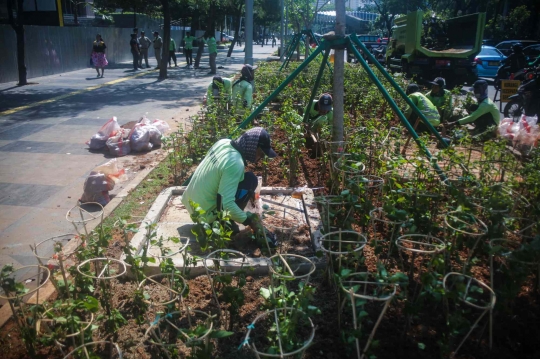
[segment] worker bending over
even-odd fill
[[[432,82],[428,82],[433,85],[431,89],[426,95],[426,96],[432,103],[437,109],[439,113],[441,122],[445,123],[449,121],[452,115],[453,111],[453,102],[452,93],[445,89],[445,79],[441,77],[437,77]]]
[[[253,199],[258,182],[257,177],[251,172],[244,173],[246,162],[257,163],[264,155],[273,158],[277,156],[275,152],[271,147],[269,135],[266,130],[260,127],[256,127],[247,131],[236,140],[224,139],[220,140],[214,144],[196,170],[189,184],[182,197],[182,201],[190,214],[194,211],[190,205],[190,200],[198,204],[206,213],[204,214],[207,223],[211,223],[217,218],[217,211],[224,210],[228,211],[232,220],[231,227],[234,235],[240,231],[236,222],[249,226],[256,232],[262,229],[259,215],[243,211],[250,199]]]
[[[251,108],[253,100],[254,73],[254,69],[250,64],[245,64],[241,70],[241,76],[238,80],[233,83],[232,87],[233,105],[235,108],[237,113],[242,113],[245,111],[251,112]]]
[[[493,126],[498,126],[500,119],[500,114],[498,108],[488,96],[488,83],[484,80],[479,80],[475,82],[470,90],[474,90],[474,95],[477,100],[478,106],[471,114],[457,121],[448,124],[452,126],[457,124],[462,125],[472,123],[476,126],[473,135],[477,135],[485,132],[488,127]]]
[[[207,92],[204,100],[208,105],[212,104],[216,100],[221,99],[226,101],[230,101],[232,94],[232,81],[227,78],[223,78],[220,76],[214,76],[212,82],[208,85]]]
[[[314,100],[312,103],[307,105],[303,114],[308,113],[307,123],[312,131],[319,132],[323,125],[328,124],[332,121],[333,117],[332,99],[331,94],[325,93],[320,96],[318,100]]]
[[[413,103],[420,111],[426,118],[430,124],[434,127],[438,126],[440,123],[440,118],[439,113],[437,109],[433,103],[424,95],[420,91],[418,84],[410,83],[407,88],[406,93]],[[409,105],[405,110],[404,114],[410,124],[414,127],[419,117],[413,110]],[[422,121],[418,121],[416,128],[415,127],[416,132],[424,132],[429,130]]]

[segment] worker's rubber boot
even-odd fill
[[[279,243],[275,234],[266,230],[265,229],[266,239],[267,243],[270,248],[274,248],[278,247]]]

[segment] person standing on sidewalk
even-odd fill
[[[140,55],[139,62],[139,67],[142,68],[142,64],[143,58],[143,56],[146,64],[146,68],[149,68],[148,55],[148,50],[151,44],[152,44],[151,40],[147,37],[145,36],[145,32],[141,30],[141,35],[139,39],[140,49],[141,57]]]
[[[176,44],[173,38],[171,36],[169,47],[169,57],[168,61],[169,63],[169,67],[171,67],[171,59],[174,60],[175,67],[178,67],[177,63],[177,59],[175,54],[176,48]]]
[[[161,37],[159,35],[158,31],[154,31],[154,36],[153,45],[157,62],[156,70],[157,69],[159,69],[161,65],[161,59],[163,42]]]
[[[96,39],[93,43],[93,48],[91,56],[92,61],[96,69],[98,78],[101,77],[103,78],[104,71],[104,67],[108,65],[108,62],[106,58],[105,53],[106,46],[100,34],[96,34]],[[101,69],[101,76],[99,70],[99,69]]]
[[[191,36],[190,32],[187,32],[186,36],[184,39],[184,51],[186,59],[187,64],[186,68],[191,68],[193,62],[192,55],[193,45],[193,41],[197,39],[193,36]]]
[[[210,70],[211,70],[208,74],[208,75],[212,75],[216,74],[216,66],[217,48],[217,44],[216,40],[214,36],[211,36],[211,32],[207,32],[206,36],[207,36],[204,40],[207,45],[208,45],[209,57]]]
[[[272,48],[275,46],[277,46],[277,42],[276,37],[275,35],[272,35]]]
[[[131,34],[130,46],[132,55],[133,57],[133,63],[134,71],[138,70],[139,66],[139,62],[140,50],[139,44],[137,40],[137,34],[133,33],[135,34]]]

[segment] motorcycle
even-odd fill
[[[528,72],[526,79],[518,88],[518,93],[509,97],[510,101],[506,104],[503,112],[506,119],[507,118],[512,118],[515,120],[520,118],[522,114],[529,116],[540,116],[540,70],[536,70],[533,72]]]

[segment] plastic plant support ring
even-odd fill
[[[226,274],[235,274],[238,270],[243,270],[244,266],[249,265],[249,260],[247,256],[241,252],[235,250],[227,249],[221,249],[212,252],[208,254],[203,263],[207,273],[217,274],[221,275]],[[233,271],[228,271],[216,270],[214,266],[209,266],[208,261],[214,262],[215,261],[226,263],[223,267],[220,263],[220,268],[230,265],[234,266],[235,264],[240,265],[240,268]],[[229,259],[220,258],[216,256],[219,253],[231,253],[237,256],[239,256],[235,258]]]
[[[445,275],[443,282],[443,288],[448,292],[447,285],[447,281],[449,277],[453,276],[457,276],[462,277],[468,279],[469,283],[468,282],[467,289],[463,296],[459,296],[458,299],[462,302],[468,305],[473,308],[481,310],[489,310],[494,308],[496,300],[496,296],[493,290],[487,285],[481,281],[474,278],[473,277],[456,272],[450,272]],[[470,287],[470,285],[474,280],[474,283],[488,291],[490,295],[490,301],[486,304],[482,306],[473,303],[467,300],[468,291]]]
[[[350,295],[350,289],[357,285],[368,285],[370,284],[380,286],[385,286],[392,287],[392,292],[383,296],[373,296],[362,294],[356,293],[352,293],[353,296],[357,298],[363,299],[383,302],[392,299],[395,295],[397,291],[397,284],[393,283],[379,282],[366,280],[344,279],[346,280],[340,278],[340,286],[343,291],[346,295]],[[357,276],[364,277],[368,278],[373,273],[365,272],[355,272],[348,274],[348,278]],[[345,283],[350,284],[350,286],[345,285]]]
[[[86,202],[80,205],[76,205],[69,209],[67,213],[66,214],[66,220],[70,222],[71,223],[82,224],[86,224],[86,223],[99,218],[99,217],[103,218],[104,209],[102,205],[100,203],[94,202]],[[77,209],[78,209],[83,212],[84,212],[90,216],[90,218],[88,219],[81,218],[81,220],[71,219],[72,215],[71,212],[76,210]],[[95,205],[101,207],[101,209],[97,212],[98,214],[97,215],[87,211],[86,209],[82,208],[81,209],[81,205]]]
[[[358,175],[363,172],[365,171],[365,164],[359,161],[351,160],[346,160],[338,159],[334,164],[334,169],[345,174],[352,175]],[[348,163],[359,163],[361,166],[358,168],[351,167],[353,166]]]
[[[13,276],[17,271],[25,270],[24,269],[28,268],[32,268],[34,267],[38,269],[38,273],[37,275],[41,274],[39,270],[43,270],[45,274],[46,273],[47,273],[46,278],[43,280],[37,280],[42,282],[40,284],[34,288],[23,294],[17,296],[10,297],[3,295],[0,294],[0,299],[9,300],[11,300],[21,298],[33,293],[37,291],[43,287],[48,281],[50,278],[50,271],[47,267],[40,265],[29,265],[27,266],[23,266],[14,270],[9,276]],[[3,293],[3,290],[0,286],[1,293]],[[25,279],[28,280],[29,278]],[[31,278],[35,276],[30,277]]]
[[[468,213],[457,211],[453,211],[447,213],[444,217],[444,222],[446,226],[455,231],[464,234],[471,236],[482,236],[488,233],[488,228],[484,222],[472,215]],[[479,225],[479,229],[480,233],[474,233],[459,229],[452,227],[448,222],[448,217],[451,217],[458,221],[466,224],[471,226],[471,223],[468,223],[461,219],[454,214],[463,214],[474,220],[475,224]]]
[[[172,324],[168,319],[173,317],[177,314],[180,319],[184,313],[179,311],[173,311],[161,317],[157,320],[151,323],[150,327],[146,330],[145,337],[149,337],[150,331],[155,327],[162,321],[166,321],[170,324]],[[188,344],[192,342],[202,341],[212,332],[213,328],[213,324],[212,320],[209,320],[209,327],[207,331],[201,336],[196,338],[191,338],[183,344]],[[196,310],[188,309],[185,313],[189,316],[194,314],[198,314],[206,318],[205,320],[211,319],[211,315],[200,310]],[[158,345],[165,347],[176,347],[176,344],[168,344],[158,343],[152,340],[148,340],[153,344]],[[170,325],[177,330],[180,329],[174,325]],[[179,334],[177,338],[181,338]]]
[[[369,189],[377,188],[381,188],[384,184],[384,179],[378,176],[370,175],[359,175],[352,178],[353,180],[357,180],[358,183],[367,184],[366,188]]]
[[[79,335],[83,332],[87,330],[92,324],[94,320],[94,313],[90,313],[90,319],[88,322],[84,321],[78,322],[81,324],[87,324],[86,326],[82,328],[78,331],[77,332],[66,335],[65,338],[69,338],[78,336]],[[42,322],[54,322],[55,320],[46,317],[49,312],[57,308],[54,307],[49,309],[43,313],[41,318],[37,320],[36,326],[39,328]],[[45,337],[50,337],[49,335],[45,334],[40,334]],[[65,304],[61,305],[65,307]],[[38,328],[38,332],[39,334],[39,330]]]
[[[307,318],[311,327],[311,333],[308,338],[308,339],[304,341],[304,345],[300,348],[288,353],[275,354],[271,354],[259,351],[256,347],[254,343],[252,343],[253,349],[258,357],[279,358],[283,358],[292,356],[297,354],[302,353],[310,346],[314,338],[315,334],[315,327],[311,319],[307,315]],[[283,307],[267,311],[263,313],[258,315],[251,323],[243,343],[249,343],[251,332],[255,330],[256,324],[259,320],[263,318],[273,314],[277,319],[278,311],[291,312],[297,312],[305,315],[305,313],[298,309],[290,307]],[[276,327],[278,328],[278,340],[281,341],[279,332],[279,324],[276,319]]]
[[[396,241],[396,245],[400,250],[425,254],[437,254],[445,251],[446,244],[441,240],[435,237],[430,235],[416,234],[408,234],[399,237]],[[413,245],[417,244],[428,247],[430,247],[433,249],[419,249],[407,247],[402,244],[408,243]],[[413,240],[417,238],[426,239],[436,242],[436,244],[432,243],[429,243]]]
[[[327,253],[337,255],[341,255],[360,251],[364,248],[367,243],[366,237],[362,234],[355,231],[349,230],[338,231],[330,232],[322,236],[319,240],[321,246],[321,250]],[[325,247],[325,242],[340,242],[344,244],[355,244],[360,245],[351,251],[333,251]],[[360,240],[358,241],[334,239],[329,239],[325,237],[334,236],[340,236],[343,234],[353,234],[357,236]]]
[[[161,273],[152,275],[145,278],[140,282],[137,289],[142,290],[146,282],[151,282],[157,286],[162,287],[167,291],[175,294],[174,298],[166,302],[154,302],[150,300],[144,299],[144,302],[148,304],[165,306],[174,302],[183,295],[188,286],[187,285],[184,278],[178,274],[174,273]],[[179,292],[155,280],[159,277],[170,277],[168,276],[178,277],[182,280],[183,286],[181,291]]]
[[[309,259],[303,256],[298,255],[294,254],[276,254],[269,258],[270,264],[269,268],[271,272],[279,278],[284,279],[300,279],[309,278],[313,274],[316,269],[315,264]],[[288,263],[289,267],[292,271],[294,275],[292,276],[284,275],[275,271],[274,266],[274,259],[278,259],[278,258],[284,261],[287,261],[287,258],[297,259],[304,262],[299,264],[296,268],[292,269],[292,266]],[[310,268],[307,273],[302,275],[298,275],[294,274],[300,268],[306,264],[310,264]]]
[[[510,217],[506,217],[505,219],[504,217],[502,224],[505,229],[510,232],[516,235],[526,239],[533,239],[535,236],[535,234],[529,235],[530,234],[525,234],[527,230],[529,230],[539,223],[538,221],[532,220],[530,218]],[[512,225],[510,224],[512,223],[507,223],[515,220],[520,221],[524,221],[528,222],[526,227],[522,229],[518,230],[512,230],[512,229],[508,227]]]
[[[68,234],[64,234],[48,238],[34,245],[33,252],[36,258],[40,259],[41,260],[47,260],[51,259],[51,256],[42,256],[38,254],[38,248],[45,243],[49,241],[57,242],[64,242],[61,240],[65,237],[70,237],[70,239],[74,238],[78,235],[74,234],[66,233]],[[73,249],[73,251],[67,253],[62,250],[61,254],[66,258],[70,257],[73,253],[77,250],[78,246]]]
[[[79,350],[84,349],[85,351],[88,346],[99,344],[109,344],[113,346],[116,350],[118,355],[118,359],[123,359],[122,352],[117,344],[109,341],[98,341],[96,342],[92,342],[86,343],[76,348],[66,355],[63,359],[65,359],[74,358],[73,354],[77,352]]]
[[[77,266],[77,271],[82,275],[94,279],[105,279],[105,280],[117,278],[125,274],[126,272],[126,263],[118,259],[101,257],[99,258],[94,258],[86,260],[82,262]],[[100,262],[102,261],[107,261],[106,265],[103,268],[101,274],[97,276],[91,276],[86,273],[82,272],[80,268],[88,263]],[[118,263],[122,269],[120,272],[114,275],[106,277],[102,276],[103,273],[110,263],[111,262]]]

